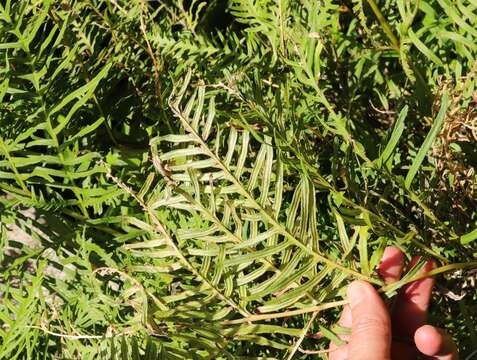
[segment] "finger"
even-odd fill
[[[347,328],[351,328],[352,326],[352,314],[351,309],[349,305],[345,305],[343,309],[343,311],[337,324],[341,327]],[[349,340],[350,336],[351,335],[341,334],[340,333],[339,337],[344,340]]]
[[[329,360],[344,360],[348,359],[348,353],[347,344],[338,347],[335,343],[331,343],[330,348]],[[351,310],[347,304],[344,308],[338,321],[338,325],[344,327],[351,328],[352,323]],[[348,341],[351,335],[339,334],[338,333],[338,337],[343,340]]]
[[[375,289],[368,283],[361,281],[355,281],[349,285],[347,294],[349,298],[352,317],[352,328],[351,337],[348,346],[349,360],[383,360],[390,359],[391,333],[391,326],[389,314],[385,305]]]
[[[404,254],[399,248],[395,247],[386,247],[381,261],[378,268],[378,273],[387,285],[388,284],[398,281],[401,277],[404,265]]]
[[[427,317],[427,313],[434,283],[434,278],[427,278],[410,283],[405,286],[399,294],[394,308],[393,317],[393,331],[396,336],[412,339],[416,330],[425,323]],[[434,261],[427,261],[419,273],[430,272],[435,266]],[[420,259],[420,257],[414,257],[410,263],[410,267],[414,266]]]
[[[349,346],[345,345],[338,347],[334,344],[333,345],[333,342],[331,346],[330,344],[328,360],[348,360],[348,347]]]
[[[436,360],[458,360],[458,355],[457,348],[451,337],[441,329],[428,325],[424,325],[417,330],[414,337],[415,342],[417,347],[420,352]]]

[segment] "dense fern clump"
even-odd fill
[[[334,325],[342,307],[345,287],[353,278],[371,281],[386,297],[393,297],[401,286],[417,278],[420,262],[397,284],[385,286],[374,271],[386,246],[397,245],[409,256],[420,254],[437,260],[437,281],[430,321],[453,334],[463,355],[477,350],[477,294],[475,285],[477,218],[475,185],[477,161],[477,79],[477,2],[473,0],[342,0],[190,0],[2,0],[0,6],[0,359],[323,359],[329,344],[342,329]]]

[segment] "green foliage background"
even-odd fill
[[[438,281],[430,321],[451,331],[464,355],[477,348],[475,271],[476,197],[473,188],[477,163],[476,140],[477,1],[473,0],[368,0],[338,1],[324,0],[134,1],[119,0],[1,0],[0,5],[0,192],[1,261],[0,300],[0,359],[318,359],[339,330],[332,326],[338,315],[345,287],[355,277],[371,281],[388,296],[415,277],[418,267],[396,285],[385,287],[374,272],[385,245],[397,245],[409,256],[421,254],[438,260]],[[14,223],[31,236],[35,245],[19,242],[7,229]]]

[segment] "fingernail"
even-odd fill
[[[368,293],[369,289],[368,288],[370,285],[364,282],[360,281],[353,281],[348,287],[347,291],[348,301],[349,299],[351,309],[355,308],[357,306],[368,298]]]

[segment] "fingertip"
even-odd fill
[[[401,250],[401,249],[396,246],[389,246],[387,247],[386,247],[383,254],[382,261],[384,261],[392,258],[393,259],[397,259],[401,261],[401,263],[404,259],[404,254]]]
[[[416,330],[414,337],[415,343],[419,351],[425,355],[430,356],[437,355],[440,351],[443,345],[444,339],[442,335],[438,330],[438,329],[430,325],[424,325]]]
[[[452,338],[443,330],[429,325],[425,325],[416,330],[414,337],[416,346],[421,353],[436,359],[449,360],[458,359],[457,348]]]
[[[404,265],[404,254],[398,247],[390,246],[384,250],[382,259],[378,267],[378,272],[382,279],[387,283],[392,283],[398,281],[401,277]]]
[[[372,285],[364,281],[358,280],[354,280],[348,287],[347,292],[347,296],[350,302],[350,308],[352,309],[354,308],[364,301],[371,300],[373,296],[376,291]]]

